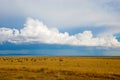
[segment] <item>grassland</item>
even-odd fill
[[[0,80],[120,80],[120,57],[84,57],[0,57]]]

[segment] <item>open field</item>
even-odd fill
[[[0,57],[0,80],[120,80],[120,57]]]

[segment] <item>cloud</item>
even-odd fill
[[[68,32],[61,33],[57,28],[49,28],[40,21],[36,19],[28,18],[26,22],[26,23],[22,29],[18,30],[19,29],[4,28],[0,28],[0,41],[1,43],[5,42],[9,42],[18,44],[27,43],[39,43],[56,44],[64,44],[68,45],[83,46],[103,46],[114,47],[118,47],[120,46],[120,42],[118,42],[115,36],[98,37],[93,37],[93,35],[91,31],[85,31],[82,33],[75,34],[70,36]]]
[[[4,20],[5,18],[5,16],[7,20],[6,20],[5,20],[8,24],[8,17],[11,16],[15,18],[12,22],[16,19],[16,15],[18,19],[19,18],[18,16],[26,17],[30,16],[35,18],[40,19],[46,24],[50,27],[52,27],[54,26],[62,30],[65,29],[74,28],[87,28],[91,27],[94,28],[98,27],[97,28],[101,27],[102,28],[107,28],[103,30],[101,30],[101,33],[97,33],[96,35],[101,37],[102,36],[112,36],[112,35],[120,33],[120,15],[119,17],[120,11],[120,0],[49,0],[11,0],[13,1],[5,0],[0,0],[0,18],[2,15],[1,22],[3,17]],[[96,28],[95,32],[99,32],[98,28],[97,30]]]
[[[11,1],[7,0],[1,0],[0,3],[0,14],[10,15],[11,17],[12,13],[14,15],[19,15],[35,17],[43,20],[48,24],[46,25],[52,26],[56,26],[61,28],[63,26],[64,26],[63,28],[73,26],[71,27],[79,26],[77,27],[90,26],[94,26],[96,27],[105,26],[120,27],[120,15],[119,17],[120,11],[120,0],[49,0],[13,0]]]

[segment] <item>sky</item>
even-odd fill
[[[99,55],[103,56],[107,54],[109,56],[120,56],[119,50],[120,46],[120,15],[119,17],[120,11],[120,0],[0,0],[0,54],[4,54],[7,50],[7,53],[10,52],[10,47],[5,47],[6,45],[11,44],[10,46],[13,46],[16,51],[15,46],[20,47],[19,50],[30,50],[30,48],[25,49],[24,44],[29,44],[29,46],[36,46],[32,44],[43,45],[47,45],[42,47],[46,48],[48,45],[49,47],[54,45],[54,51],[56,46],[56,45],[62,47],[67,45],[66,49],[68,50],[69,49],[67,47],[70,46],[74,47],[74,50],[73,48],[69,48],[75,51],[79,48],[78,52],[69,53],[68,55],[76,55],[76,53],[80,55],[91,55],[89,54],[95,55]],[[60,53],[63,55],[68,54],[64,52]],[[60,51],[64,49],[60,48]],[[14,51],[12,50],[11,50],[12,53]],[[47,48],[46,50],[49,52]],[[39,50],[37,53],[40,52]],[[41,48],[40,46],[39,49]],[[7,49],[2,49],[5,48]]]

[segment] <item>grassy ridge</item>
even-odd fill
[[[94,80],[92,79],[99,80],[119,80],[120,78],[120,59],[119,57],[115,58],[109,57],[0,57],[0,80],[91,80],[89,79]]]

